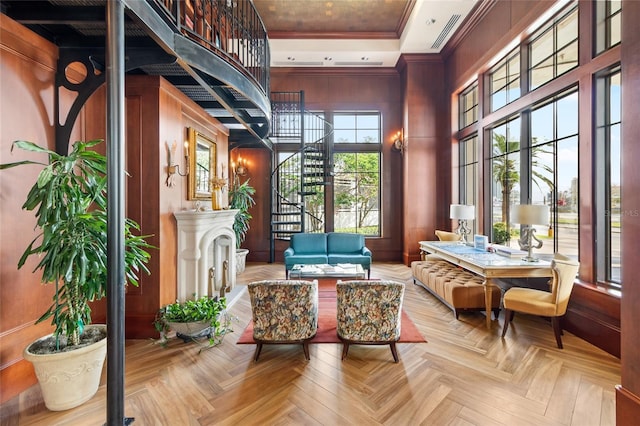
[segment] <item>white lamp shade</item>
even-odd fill
[[[545,205],[534,205],[526,204],[524,205],[515,205],[511,207],[511,221],[518,224],[529,225],[537,224],[538,225],[547,225],[549,222],[549,206]]]
[[[467,220],[471,220],[475,218],[475,205],[470,205],[450,204],[450,218],[452,219]]]

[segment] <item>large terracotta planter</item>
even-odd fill
[[[30,345],[24,350],[24,358],[32,363],[41,388],[45,405],[49,410],[58,411],[70,409],[80,405],[93,397],[97,391],[106,355],[106,337],[98,342],[72,351],[49,354],[35,354],[29,351]],[[86,327],[102,327],[106,329],[106,325],[91,325]]]

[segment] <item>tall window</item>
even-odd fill
[[[478,121],[478,86],[476,82],[462,92],[459,96],[459,128],[462,129]]]
[[[596,24],[596,38],[595,53],[599,54],[620,43],[621,39],[621,24],[622,2],[611,0],[600,0],[595,3],[596,10],[595,14]]]
[[[535,237],[543,243],[539,252],[550,254],[558,252],[577,258],[578,254],[578,100],[577,91],[573,88],[570,93],[564,93],[542,103],[533,105],[531,109],[490,129],[491,147],[489,160],[491,168],[492,222],[492,241],[500,244],[509,243],[516,247],[520,229],[516,224],[510,222],[511,206],[515,204],[528,204],[549,205],[551,223],[535,225]]]
[[[554,20],[533,35],[528,47],[529,55],[529,88],[532,90],[555,78],[578,65],[578,9],[574,8],[569,13]]]
[[[620,243],[621,229],[621,214],[628,214],[638,215],[638,211],[628,212],[621,211],[622,190],[621,185],[621,145],[620,141],[621,131],[621,69],[617,67],[598,76],[597,83],[597,104],[596,151],[594,169],[596,173],[597,230],[596,234],[597,266],[597,281],[608,283],[614,287],[620,287],[621,281],[621,247]]]
[[[334,153],[333,157],[334,171],[334,213],[334,232],[354,232],[374,236],[380,235],[380,201],[381,119],[380,114],[376,112],[364,112],[360,113],[335,113],[334,118]]]
[[[491,110],[494,111],[517,99],[521,96],[520,81],[520,57],[519,50],[515,49],[491,69],[489,76],[489,81],[491,100]]]
[[[560,252],[565,255],[578,259],[578,237],[579,233],[578,221],[578,93],[573,89],[570,94],[561,94],[550,101],[535,105],[531,113],[530,135],[531,141],[529,150],[530,164],[530,172],[528,196],[532,203],[550,205],[551,223],[547,226],[539,226],[536,235],[543,242],[542,253]]]
[[[520,145],[521,119],[517,117],[495,127],[490,131],[491,151],[490,149],[491,191],[492,200],[491,207],[492,229],[491,242],[502,244],[509,242],[511,235],[511,230],[509,222],[510,206],[519,203],[520,195]]]
[[[477,135],[476,135],[461,141],[459,145],[459,204],[476,205],[476,191],[478,167],[477,147],[478,141]],[[472,233],[476,233],[476,221],[471,221]]]

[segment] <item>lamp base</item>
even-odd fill
[[[520,259],[524,261],[527,262],[539,262],[539,259],[531,256],[526,256]]]

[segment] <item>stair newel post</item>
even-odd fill
[[[300,197],[299,197],[301,217],[300,226],[300,232],[305,233],[305,216],[306,218],[305,209],[305,193],[306,189],[305,185],[306,153],[305,126],[304,107],[305,103],[304,96],[304,91],[300,91],[300,94],[298,107],[300,123],[301,159],[300,164],[301,164],[300,171]]]

